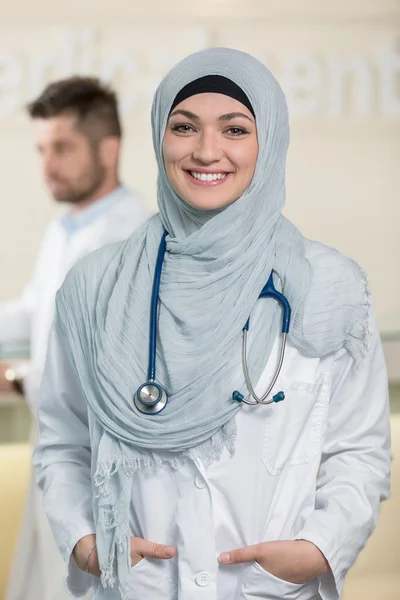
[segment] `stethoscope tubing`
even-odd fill
[[[139,387],[134,396],[134,402],[137,409],[144,414],[159,414],[166,406],[168,402],[168,395],[165,389],[155,381],[156,377],[156,345],[158,316],[159,294],[162,268],[166,249],[166,238],[168,233],[164,231],[159,247],[156,260],[150,307],[149,340],[149,357],[147,377],[147,382]],[[237,391],[233,392],[232,398],[252,406],[259,404],[267,405],[284,399],[284,393],[280,392],[271,399],[267,399],[273,388],[280,374],[284,359],[287,336],[289,330],[291,314],[291,309],[288,301],[284,295],[277,291],[274,285],[272,271],[268,280],[261,292],[259,298],[274,298],[282,307],[282,339],[277,368],[266,392],[260,398],[256,393],[250,379],[247,360],[247,338],[250,321],[250,317],[243,328],[242,347],[242,364],[246,383],[249,393],[247,398]],[[156,390],[158,399],[150,399]],[[142,394],[146,394],[150,397],[145,399]]]
[[[159,291],[160,287],[162,266],[163,264],[166,247],[166,242],[167,232],[165,231],[162,237],[158,251],[156,262],[150,308],[149,344],[149,357],[147,379],[150,382],[154,382],[156,374],[156,347],[157,325],[157,317],[159,298]]]

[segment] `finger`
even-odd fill
[[[218,558],[219,562],[226,564],[236,564],[241,563],[252,562],[257,560],[259,545],[253,545],[249,546],[227,552],[221,553]]]
[[[144,557],[150,558],[161,559],[168,559],[173,557],[176,553],[176,549],[170,546],[160,544],[146,540],[141,538],[133,537],[131,539],[131,552],[138,554]]]

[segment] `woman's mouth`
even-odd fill
[[[227,172],[210,172],[188,171],[184,170],[185,174],[194,185],[203,186],[213,186],[220,185],[228,180],[233,173]]]

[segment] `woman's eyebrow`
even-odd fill
[[[192,113],[189,111],[181,109],[178,109],[176,110],[170,114],[169,118],[170,118],[176,115],[181,115],[193,120],[199,120],[199,117],[193,113]]]
[[[252,119],[243,113],[239,112],[234,112],[226,114],[220,116],[218,120],[223,121],[227,121],[235,118],[242,117],[247,119],[252,122],[253,122],[253,119]]]
[[[255,121],[243,113],[239,112],[234,112],[226,114],[222,115],[217,119],[220,121],[228,121],[240,117],[248,119],[252,123]],[[170,118],[176,115],[181,115],[185,117],[195,121],[199,121],[200,117],[189,111],[181,109],[177,109],[170,114],[169,118]]]

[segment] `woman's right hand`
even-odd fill
[[[169,559],[176,555],[176,549],[172,547],[152,542],[136,537],[130,537],[131,563],[133,567],[138,564],[143,558],[164,559]],[[96,538],[95,534],[91,534],[80,539],[73,550],[73,556],[77,565],[81,570],[85,571],[87,558],[91,547]],[[101,574],[98,560],[97,547],[95,547],[89,560],[88,566],[90,574],[100,577]]]
[[[176,549],[170,546],[156,543],[137,537],[130,537],[131,560],[132,568],[144,558],[163,559],[169,559],[176,555]]]

